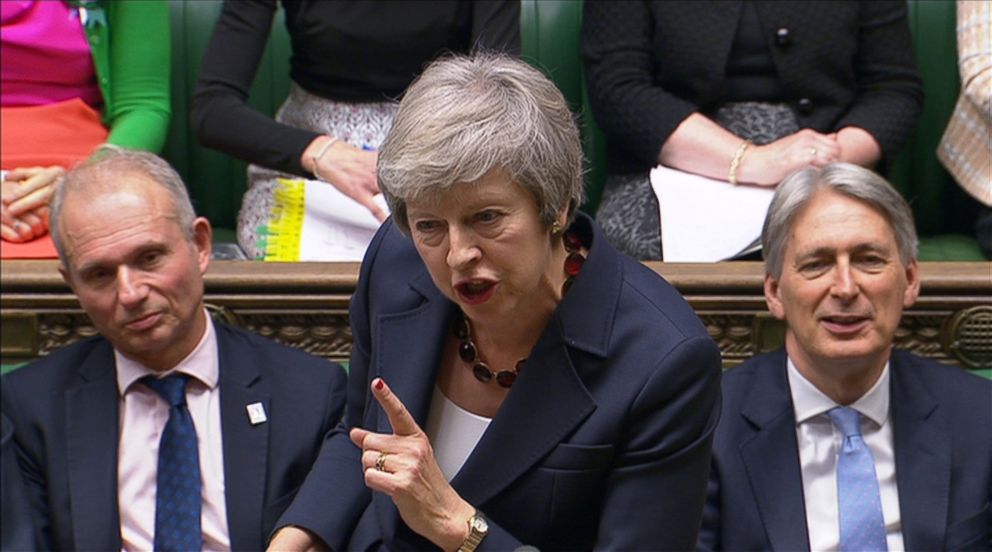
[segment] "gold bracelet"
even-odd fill
[[[737,185],[737,171],[748,147],[752,145],[751,140],[744,140],[738,147],[730,164],[728,176],[728,182],[732,185]]]
[[[313,170],[312,171],[317,180],[325,181],[320,175],[317,168],[318,162],[335,142],[336,143],[339,139],[335,137],[328,137],[329,139],[320,149],[316,154],[311,157],[313,166]]]

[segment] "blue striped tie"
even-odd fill
[[[840,535],[840,551],[846,552],[887,551],[886,532],[874,462],[870,451],[862,437],[860,427],[860,413],[848,407],[837,407],[827,413],[844,437],[837,464],[837,482]]]
[[[142,382],[160,395],[170,405],[169,418],[160,440],[157,479],[154,548],[155,552],[187,552],[202,549],[201,522],[201,484],[196,431],[186,404],[185,390],[188,377],[184,375],[172,375],[161,379],[149,377],[143,378]]]

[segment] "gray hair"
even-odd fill
[[[562,93],[539,71],[521,60],[497,53],[481,51],[470,56],[453,55],[434,61],[406,91],[390,131],[381,149],[377,164],[379,185],[400,228],[409,234],[406,205],[411,200],[433,198],[455,185],[476,182],[493,171],[500,171],[535,196],[542,220],[549,226],[566,206],[570,221],[583,197],[583,159],[579,131]]]
[[[119,177],[124,174],[138,174],[146,177],[165,188],[172,200],[173,216],[177,222],[187,242],[192,244],[194,240],[193,224],[196,216],[184,183],[172,166],[156,155],[144,151],[130,150],[112,145],[103,145],[87,159],[70,170],[56,188],[51,204],[50,219],[50,233],[62,264],[68,267],[67,253],[59,227],[59,222],[66,197],[75,193],[86,193],[94,190],[111,191],[119,188]]]
[[[838,162],[827,165],[821,169],[807,168],[795,172],[780,183],[773,197],[764,222],[762,234],[762,245],[766,272],[776,278],[780,278],[783,268],[785,250],[792,222],[798,212],[804,208],[820,190],[829,189],[869,205],[885,217],[894,233],[901,260],[904,266],[916,259],[918,240],[910,207],[896,189],[875,172],[854,164]]]

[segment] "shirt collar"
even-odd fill
[[[195,348],[183,360],[163,374],[155,371],[123,355],[115,347],[114,352],[118,388],[122,397],[134,383],[143,377],[150,375],[158,377],[176,373],[182,373],[190,376],[212,390],[217,385],[218,379],[218,360],[216,335],[212,320],[205,309],[202,314],[207,318],[206,330]]]
[[[816,387],[798,371],[791,358],[787,358],[787,374],[795,412],[796,423],[801,424],[840,405],[827,396]],[[874,385],[861,397],[849,406],[871,420],[880,427],[888,420],[890,389],[889,382],[889,362],[887,361],[880,376]]]

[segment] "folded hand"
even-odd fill
[[[0,234],[6,241],[17,242],[29,241],[45,234],[48,229],[48,206],[57,184],[66,172],[60,166],[19,168],[6,173],[0,192],[0,223]]]

